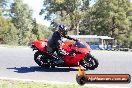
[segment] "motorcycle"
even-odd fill
[[[54,63],[54,62],[56,59],[56,58],[55,54],[48,53],[47,48],[46,50],[48,40],[44,39],[46,40],[39,40],[33,41],[31,47],[34,50],[32,51],[36,50],[35,54],[34,55],[34,60],[39,66],[44,67],[52,68],[59,67],[76,67],[81,65],[82,66],[87,70],[90,69],[88,70],[93,70],[98,67],[99,64],[97,59],[96,59],[90,54],[91,50],[89,46],[86,42],[78,40],[79,41],[66,41],[62,43],[62,46],[63,50],[67,52],[67,55],[64,55],[63,60],[64,60],[64,64],[59,65]]]

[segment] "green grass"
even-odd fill
[[[81,86],[77,84],[65,84],[59,83],[61,84],[57,83],[58,84],[50,83],[40,82],[26,81],[22,81],[8,80],[1,80],[0,78],[0,88],[99,88],[95,86],[90,87],[86,86]]]

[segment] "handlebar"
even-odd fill
[[[78,41],[78,39],[77,38],[73,38],[74,41]]]

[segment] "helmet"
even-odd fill
[[[63,25],[59,25],[58,28],[58,32],[63,36],[67,35],[67,28]]]

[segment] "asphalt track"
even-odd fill
[[[78,72],[77,68],[59,68],[51,69],[41,68],[34,62],[33,57],[34,52],[29,48],[2,48],[1,46],[0,51],[0,77],[16,78],[23,79],[41,80],[53,81],[62,82],[66,82],[75,83],[76,81],[76,75]],[[132,52],[111,51],[92,51],[92,54],[97,58],[98,58],[99,63],[99,67],[97,69],[85,72],[88,74],[128,74],[132,75]],[[130,87],[132,88],[132,83],[128,83],[130,84],[96,84],[99,85],[108,85],[126,87]]]

